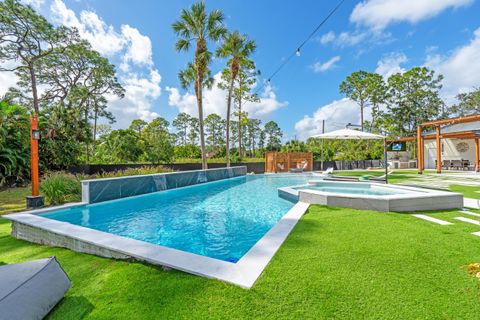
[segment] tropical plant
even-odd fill
[[[253,63],[250,59],[250,55],[256,50],[256,45],[253,40],[249,40],[247,36],[241,34],[237,31],[234,31],[226,36],[222,45],[217,49],[216,54],[219,57],[224,58],[228,58],[227,65],[227,69],[222,74],[224,78],[228,83],[227,107],[226,122],[226,158],[227,168],[230,164],[229,146],[231,106],[234,84],[241,69],[246,67],[250,68]],[[241,125],[238,126],[239,134],[238,136],[239,140],[239,150],[241,150]],[[241,119],[241,110],[240,108],[239,119],[239,124]],[[241,100],[239,106],[241,107]],[[219,86],[222,87],[221,83]]]
[[[188,144],[184,145],[176,146],[174,148],[174,157],[178,162],[178,159],[184,158],[193,159],[201,158],[201,151],[199,147],[193,144]]]
[[[61,103],[44,107],[41,111],[39,122],[41,133],[41,139],[39,145],[39,158],[40,164],[44,169],[53,170],[65,169],[69,166],[78,164],[82,153],[82,146],[91,139],[90,134],[90,128],[87,122],[82,119],[81,109],[65,108]]]
[[[205,147],[203,109],[203,89],[207,82],[210,73],[209,66],[211,62],[212,55],[207,46],[209,40],[216,41],[220,40],[225,34],[226,30],[223,24],[224,17],[222,12],[218,10],[214,10],[208,13],[206,11],[205,4],[202,0],[201,2],[193,3],[190,10],[183,9],[180,16],[180,19],[172,24],[172,28],[179,38],[176,44],[176,51],[188,51],[193,43],[195,43],[195,48],[194,61],[188,66],[186,72],[189,74],[182,76],[181,72],[179,76],[183,87],[187,87],[186,83],[193,84],[197,101],[199,121],[200,142],[202,154],[202,168],[207,169],[207,160]],[[188,79],[188,83],[183,81]]]
[[[52,205],[65,203],[70,202],[81,201],[81,184],[78,178],[74,175],[63,172],[53,172],[48,174],[42,179],[41,190],[42,194],[44,194],[47,203]]]
[[[28,176],[29,162],[29,126],[28,113],[26,108],[17,105],[11,104],[6,101],[0,101],[0,186],[5,185],[11,181],[21,180]]]
[[[143,153],[143,148],[140,142],[141,142],[138,135],[135,131],[128,129],[120,129],[112,131],[108,136],[101,140],[97,149],[95,157],[97,162],[110,163],[126,163],[138,161]]]

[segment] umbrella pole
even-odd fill
[[[388,183],[388,169],[387,152],[387,140],[385,137],[384,142],[384,158],[385,176],[385,181],[387,185]]]

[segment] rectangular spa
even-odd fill
[[[312,204],[319,204],[339,207],[343,207],[381,211],[388,212],[392,211],[397,212],[405,212],[425,210],[459,209],[463,207],[463,195],[458,193],[449,192],[396,185],[382,185],[373,183],[355,182],[320,181],[310,180],[308,184],[279,188],[278,193],[280,197],[293,202],[300,201]]]
[[[87,204],[85,203],[10,215],[6,216],[13,221],[13,235],[26,240],[51,245],[62,246],[75,250],[115,258],[132,258],[234,283],[243,287],[251,287],[299,219],[308,208],[308,204],[291,202],[278,197],[277,188],[308,183],[309,175],[245,175],[156,192],[122,198],[119,192],[118,199]],[[107,181],[105,187],[112,191],[111,181]],[[99,199],[98,195],[91,194],[87,199]]]

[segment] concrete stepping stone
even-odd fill
[[[454,219],[462,221],[468,223],[476,225],[480,225],[480,221],[478,220],[474,220],[469,218],[461,217],[455,217]]]
[[[464,214],[470,215],[473,216],[480,217],[480,214],[478,213],[473,212],[466,210],[465,210],[460,211]]]
[[[473,235],[478,236],[480,237],[480,232],[476,232],[472,233]]]
[[[443,220],[442,220],[425,215],[421,214],[412,214],[412,216],[425,220],[436,223],[442,225],[449,225],[453,224],[453,223]]]

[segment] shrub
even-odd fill
[[[45,196],[47,203],[52,205],[57,204],[63,204],[61,203],[80,201],[81,199],[81,185],[79,179],[74,175],[63,172],[54,172],[46,175],[43,180],[41,184],[41,192]]]
[[[170,172],[173,170],[160,166],[145,166],[141,167],[135,168],[130,168],[123,170],[112,172],[104,172],[94,176],[90,177],[90,179],[101,178],[120,177],[125,176],[144,175],[153,174],[159,173]]]

